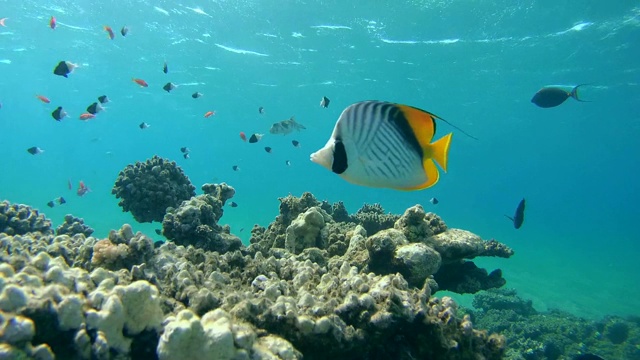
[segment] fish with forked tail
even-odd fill
[[[524,221],[525,201],[524,197],[518,205],[513,217],[506,215],[505,216],[513,222],[515,229],[519,229],[522,225]]]

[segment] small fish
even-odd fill
[[[232,201],[229,203],[230,206],[234,208],[238,206],[238,204]]]
[[[188,159],[190,158],[190,154],[188,153],[184,153],[183,156],[184,159]]]
[[[59,106],[52,112],[52,116],[56,121],[60,121],[68,115],[61,106]]]
[[[258,110],[259,114],[264,114],[265,112],[265,111],[264,107],[260,106]]]
[[[68,61],[60,61],[56,66],[53,71],[54,75],[62,76],[68,79],[68,75],[74,71],[74,70],[79,66]]]
[[[53,208],[55,205],[54,201],[49,201],[47,204],[48,207]]]
[[[578,356],[574,357],[574,360],[603,360],[605,359],[597,355],[591,354],[582,354],[580,355],[576,355]]]
[[[143,122],[139,124],[139,128],[141,129],[145,129],[151,126],[148,123],[144,122]]]
[[[589,102],[578,98],[578,88],[588,84],[581,84],[574,87],[569,92],[564,89],[560,87],[551,86],[542,88],[535,94],[531,100],[531,102],[540,107],[544,108],[548,108],[555,107],[561,104],[571,97],[578,101],[583,102]]]
[[[162,235],[162,230],[160,229],[155,229],[155,233],[158,235]]]
[[[272,152],[272,148],[270,147],[266,147],[264,148],[267,153],[271,153]]]
[[[195,99],[199,98],[204,94],[197,92],[195,92],[190,96]]]
[[[73,189],[73,187],[71,179],[68,179],[68,189],[71,190]]]
[[[519,229],[522,226],[524,219],[525,203],[525,199],[523,198],[518,205],[514,215],[513,217],[506,215],[504,216],[508,218],[513,222],[515,229]]]
[[[269,131],[272,134],[278,134],[287,135],[295,130],[299,131],[307,128],[301,124],[300,124],[295,121],[295,117],[292,116],[290,119],[281,121],[273,124],[272,125]]]
[[[42,95],[36,95],[37,98],[42,102],[48,104],[51,102],[48,98]]]
[[[82,197],[91,191],[84,183],[83,181],[80,181],[79,184],[77,191],[77,195],[81,197]]]
[[[168,66],[166,61],[165,60],[163,67],[163,71],[166,75],[168,72]]]
[[[2,109],[2,102],[0,102],[0,109]]]
[[[110,102],[109,97],[108,99],[107,95],[101,95],[103,96],[99,96],[98,99],[101,104],[105,104]]]
[[[240,228],[239,232],[243,232],[244,228]]]
[[[148,87],[148,85],[146,81],[142,79],[134,78],[132,78],[132,82],[133,81],[137,84],[142,87]]]
[[[35,146],[27,149],[27,150],[30,154],[35,155],[41,154],[45,151],[40,148]]]
[[[58,203],[59,204],[61,205],[66,203],[66,201],[63,197],[59,197],[55,199]]]
[[[239,166],[235,165],[233,165],[232,168],[234,171],[238,171],[240,170]]]
[[[261,134],[259,134],[255,133],[251,135],[249,139],[249,143],[256,143],[261,140],[261,138],[265,135]]]
[[[240,132],[239,135],[242,140],[246,142],[247,140],[246,134],[244,132]]]
[[[129,31],[128,27],[126,25],[121,28],[120,32],[123,37],[126,37]]]
[[[94,115],[104,110],[104,109],[98,102],[94,102],[86,108],[86,112]]]
[[[87,120],[95,118],[95,115],[90,113],[82,113],[79,117],[80,120]]]
[[[288,160],[286,160],[285,163],[288,167],[289,166],[291,165],[291,162]]]
[[[57,26],[57,22],[55,17],[53,16],[52,15],[49,21],[49,26],[53,31]]]
[[[116,37],[115,36],[114,32],[110,26],[104,26],[103,28],[107,33],[109,38],[112,40]]]
[[[440,201],[436,198],[434,197],[430,199],[429,202],[434,205],[437,205],[439,202]]]
[[[8,18],[0,18],[0,26],[5,27],[6,27],[6,23],[5,23]]]
[[[435,185],[439,179],[439,172],[436,163],[446,172],[452,132],[433,142],[438,116],[423,110],[405,105],[379,101],[363,101],[348,106],[341,114],[326,145],[310,156],[311,161],[323,166],[353,184],[378,188],[387,188],[407,191],[424,189]]]
[[[215,112],[213,111],[207,111],[204,115],[205,118],[207,118],[213,115],[215,115]]]
[[[325,96],[323,96],[320,102],[320,107],[327,108],[329,108],[328,107],[330,103],[330,99]]]
[[[300,145],[299,141],[296,140],[292,140],[292,145],[295,147],[300,147]]]
[[[163,89],[168,92],[170,92],[176,88],[177,86],[174,84],[170,82],[163,86]]]
[[[188,147],[181,147],[180,150],[183,153],[189,153],[190,151]]]

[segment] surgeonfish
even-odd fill
[[[572,88],[571,91],[568,91],[559,86],[546,86],[541,89],[535,94],[531,100],[531,102],[540,107],[545,108],[549,108],[558,106],[571,97],[578,101],[583,102],[590,102],[580,99],[578,95],[578,88],[588,84],[581,84]]]
[[[525,199],[523,198],[518,205],[513,217],[506,215],[505,216],[511,220],[513,222],[515,229],[519,229],[522,225],[524,220],[525,203]]]
[[[69,74],[73,72],[78,66],[77,64],[72,63],[68,61],[60,61],[56,66],[53,71],[54,74],[60,76],[67,78]]]
[[[402,190],[418,190],[430,187],[436,184],[440,176],[435,162],[446,172],[452,132],[432,143],[436,128],[436,119],[442,118],[423,110],[405,105],[380,101],[363,101],[348,106],[342,113],[337,121],[332,134],[326,145],[310,156],[311,161],[321,165],[337,174],[350,183],[364,186]]]
[[[320,107],[327,108],[329,108],[328,107],[330,103],[330,99],[325,96],[323,96],[320,102]]]

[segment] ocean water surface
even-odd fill
[[[509,259],[483,259],[477,263],[490,269],[501,268],[508,283],[540,310],[556,308],[593,319],[608,315],[639,315],[640,284],[638,219],[640,156],[640,63],[640,6],[637,2],[477,1],[378,1],[371,3],[344,1],[150,1],[0,1],[0,12],[6,27],[0,27],[0,198],[37,207],[58,225],[68,212],[83,218],[102,238],[125,222],[155,238],[159,224],[138,224],[129,213],[123,213],[110,191],[119,171],[129,164],[157,155],[177,161],[198,189],[205,182],[226,182],[236,189],[236,208],[226,207],[221,223],[230,224],[233,232],[247,241],[253,224],[267,225],[278,213],[278,198],[310,191],[319,199],[344,202],[351,213],[366,203],[380,203],[386,211],[398,213],[418,203],[440,215],[450,225],[507,243],[517,254]],[[376,99],[412,105],[433,112],[480,139],[476,141],[444,123],[438,123],[438,136],[454,131],[448,170],[436,186],[422,191],[403,192],[354,186],[309,160],[309,154],[324,146],[342,109],[356,101]],[[572,86],[583,83],[580,96],[589,102],[567,101],[557,108],[541,109],[529,101],[542,86],[556,84]],[[293,116],[307,129],[285,136],[268,134],[270,124]],[[102,94],[111,98],[106,110],[88,122],[77,117]],[[523,197],[527,199],[526,219],[519,231],[505,218]],[[81,65],[68,78],[54,76],[51,71],[60,60]],[[240,132],[267,134],[257,145],[241,141]],[[58,123],[49,115],[59,105],[70,115]],[[81,179],[92,191],[81,198],[74,192]],[[50,209],[46,203],[62,195],[68,202]],[[179,85],[171,94],[161,89],[167,81]],[[318,106],[322,95],[332,99],[328,109]],[[45,152],[34,157],[25,149],[40,146]],[[146,79],[149,88],[138,87],[131,78]],[[102,27],[111,26],[116,34],[112,41]],[[191,149],[189,160],[182,157],[181,146]],[[55,31],[48,26],[52,15],[58,20]],[[52,103],[42,103],[35,95],[47,96]],[[125,38],[119,32],[124,25],[130,30]],[[204,95],[197,100],[190,97],[196,90]],[[430,197],[438,197],[439,205],[429,204]],[[293,138],[301,143],[299,149],[290,145]],[[216,111],[214,116],[203,118],[206,111]],[[470,303],[465,295],[458,298],[463,304]],[[151,126],[140,130],[141,121]],[[161,71],[166,60],[168,73]]]

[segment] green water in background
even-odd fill
[[[278,197],[310,191],[318,198],[343,202],[352,213],[364,203],[380,202],[387,211],[398,213],[417,203],[442,216],[449,226],[463,228],[506,243],[517,252],[512,259],[480,259],[481,266],[502,268],[507,281],[540,310],[558,308],[589,317],[636,314],[640,294],[638,217],[639,91],[638,39],[640,34],[640,3],[584,1],[579,4],[552,1],[512,2],[377,1],[373,3],[338,1],[187,1],[177,5],[170,1],[51,1],[0,1],[0,18],[7,17],[7,28],[0,28],[0,160],[0,198],[33,205],[58,224],[68,212],[85,219],[99,238],[126,222],[156,239],[157,224],[137,224],[110,193],[118,172],[127,165],[157,155],[176,160],[198,189],[203,183],[225,181],[236,188],[238,208],[226,208],[223,220],[246,242],[253,224],[267,225],[278,214]],[[409,193],[353,186],[308,160],[309,154],[324,145],[342,108],[366,98],[405,103],[432,111],[481,139],[477,142],[444,124],[439,125],[437,137],[454,131],[447,174],[431,189]],[[558,108],[540,109],[529,103],[532,96],[542,85],[592,83],[581,95],[593,103],[579,103],[571,99]],[[256,145],[241,142],[237,133],[268,133],[270,124],[293,116],[308,129],[285,137],[268,135]],[[89,104],[105,93],[112,101],[96,119],[85,123],[76,119]],[[521,197],[527,197],[526,222],[520,230],[514,230],[502,214],[511,214]],[[67,79],[51,75],[51,70],[62,59],[82,65]],[[109,40],[101,27],[109,24],[117,33],[124,24],[130,28],[129,36]],[[71,117],[57,124],[49,115],[59,105],[69,112]],[[78,180],[83,180],[93,191],[83,198],[74,195]],[[45,203],[62,195],[69,203],[49,210]],[[33,145],[45,149],[44,155],[31,156],[25,150]],[[144,90],[130,81],[132,77],[145,79],[151,86]],[[318,107],[322,95],[333,100],[328,110]],[[163,92],[162,86],[170,81],[180,86],[171,93]],[[189,146],[192,158],[183,160],[179,148]],[[47,24],[51,15],[58,19],[58,28],[52,31]],[[51,105],[37,101],[36,93],[51,98]],[[145,120],[151,127],[141,132],[137,125]],[[196,101],[189,96],[197,90],[205,95]],[[433,195],[441,201],[436,207],[427,202]],[[215,109],[216,115],[205,120],[203,113]],[[301,142],[301,148],[290,146],[292,138]],[[266,114],[258,115],[258,106],[265,106]],[[170,73],[161,72],[166,59]],[[457,299],[470,304],[470,295]],[[66,189],[70,178],[75,189]]]

